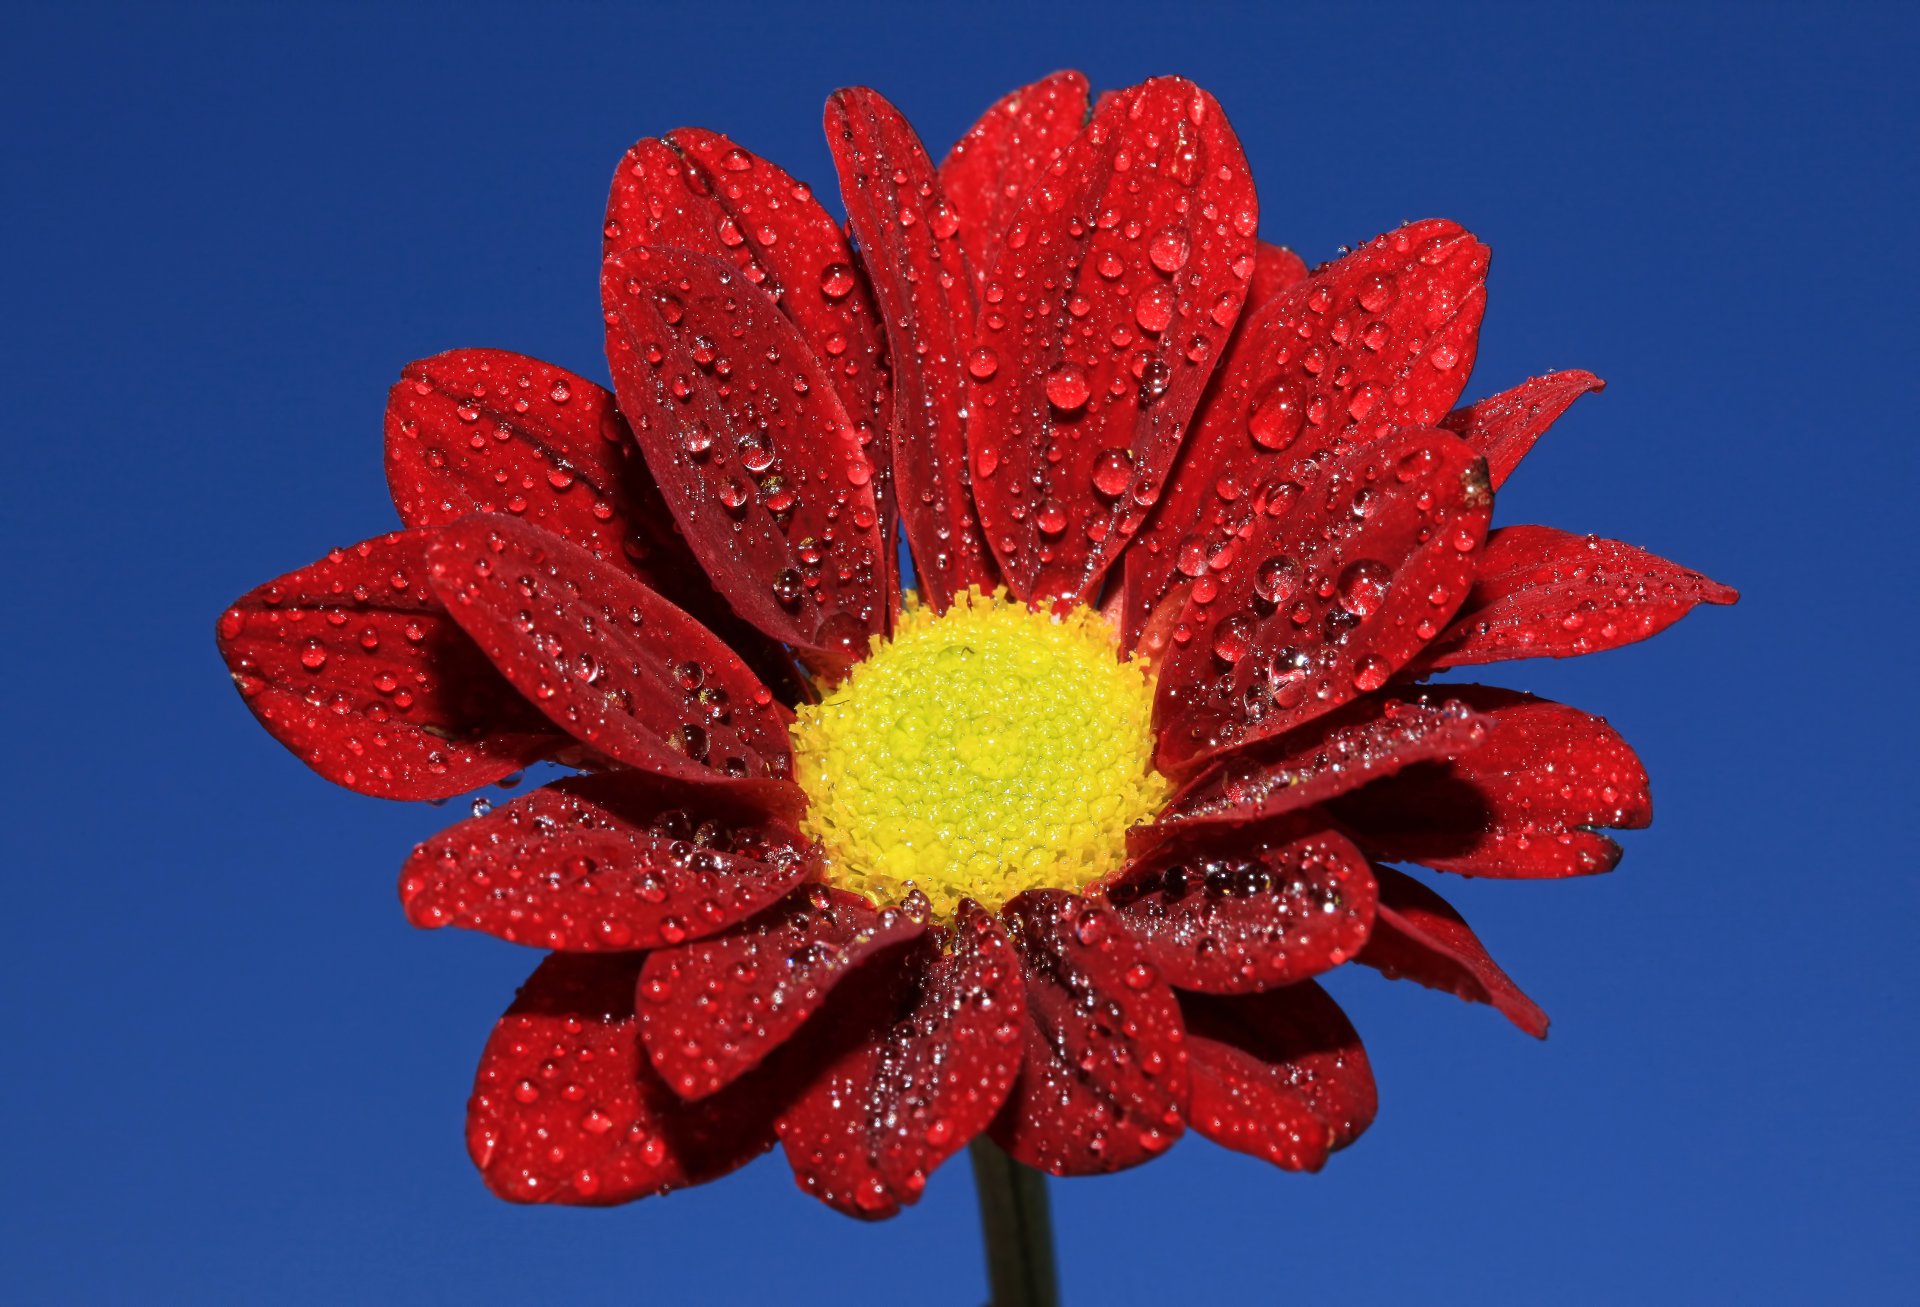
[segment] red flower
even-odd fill
[[[406,367],[387,410],[387,474],[405,530],[341,550],[246,595],[219,622],[220,648],[260,722],[323,776],[367,795],[444,800],[550,759],[582,772],[472,817],[415,850],[400,888],[415,923],[463,926],[550,951],[487,1044],[469,1114],[472,1152],[490,1186],[515,1200],[613,1204],[717,1177],[780,1142],[804,1188],[844,1212],[883,1217],[916,1200],[933,1168],[984,1130],[1021,1161],[1061,1175],[1116,1170],[1160,1154],[1187,1128],[1290,1169],[1315,1169],[1372,1121],[1376,1093],[1357,1035],[1313,978],[1349,959],[1489,1005],[1537,1036],[1547,1020],[1436,893],[1385,862],[1512,879],[1606,872],[1620,851],[1600,830],[1649,822],[1647,780],[1631,749],[1599,718],[1513,691],[1421,681],[1442,668],[1597,651],[1641,639],[1732,590],[1626,544],[1529,525],[1488,531],[1495,489],[1594,376],[1561,372],[1455,409],[1474,359],[1488,251],[1448,221],[1410,224],[1316,270],[1259,239],[1252,175],[1219,105],[1187,81],[1160,78],[1089,103],[1084,78],[1064,72],[1002,99],[936,168],[898,111],[869,89],[834,94],[825,119],[850,219],[844,233],[803,184],[718,134],[690,130],[636,144],[616,173],[605,229],[604,308],[614,393],[551,365],[494,350],[453,351]],[[920,599],[901,604],[895,528],[910,547]]]

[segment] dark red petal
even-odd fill
[[[715,933],[739,922],[790,892],[814,867],[814,854],[791,820],[805,802],[795,786],[769,781],[763,789],[690,787],[632,771],[568,778],[447,829],[417,847],[401,872],[400,891],[408,917],[417,927],[459,926],[546,949],[573,951],[652,949]]]
[[[801,1187],[837,1209],[866,1219],[884,1218],[917,1201],[931,1172],[987,1126],[1003,1102],[1019,1070],[1025,1003],[1018,960],[1002,924],[975,905],[965,905],[947,952],[932,951],[898,1019],[875,1040],[847,1051],[821,1075],[779,1120],[782,1143]]]
[[[1161,490],[1190,418],[1239,314],[1252,272],[1257,208],[1251,176],[1238,141],[1213,98],[1184,80],[1167,77],[1133,87],[1096,112],[1088,127],[1028,190],[983,292],[968,438],[976,501],[984,532],[1013,589],[1024,598],[1088,599]]]
[[[603,755],[649,772],[704,782],[786,777],[792,768],[786,711],[734,652],[703,626],[625,572],[538,528],[500,515],[479,515],[442,528],[429,554],[429,579],[449,610],[513,684],[556,724]]]
[[[1255,263],[1246,303],[1239,326],[1240,333],[1256,326],[1267,306],[1307,278],[1311,272],[1303,259],[1292,249],[1257,240],[1255,250]],[[1222,376],[1232,367],[1233,354],[1231,350],[1222,363]]]
[[[216,629],[219,648],[246,703],[269,732],[323,777],[361,793],[395,800],[445,799],[503,778],[561,747],[566,739],[516,693],[448,614],[428,584],[427,532],[399,532],[344,549],[248,592],[223,614]]]
[[[1428,987],[1450,992],[1468,1001],[1492,1005],[1524,1032],[1544,1039],[1549,1023],[1546,1015],[1495,962],[1458,912],[1435,892],[1413,878],[1390,868],[1375,866],[1381,896],[1374,931],[1357,960],[1392,978],[1412,980]]]
[[[758,1077],[699,1104],[684,1104],[667,1087],[641,1052],[634,1010],[640,953],[591,956],[553,954],[534,972],[487,1042],[468,1109],[468,1147],[490,1190],[517,1202],[604,1205],[619,1203],[718,1178],[771,1147],[780,1088]]]
[[[1405,695],[1370,695],[1281,736],[1225,757],[1184,785],[1145,834],[1157,836],[1189,828],[1241,824],[1318,804],[1417,762],[1455,757],[1482,741],[1486,725],[1462,703],[1446,698],[1447,686]]]
[[[1306,489],[1282,494],[1215,558],[1214,571],[1192,588],[1162,663],[1155,704],[1161,769],[1184,769],[1217,753],[1281,734],[1381,686],[1433,639],[1466,597],[1492,506],[1482,461],[1457,436],[1413,429],[1340,461]]]
[[[877,474],[884,470],[889,401],[881,319],[842,231],[802,182],[716,132],[682,128],[663,139],[640,140],[628,153],[614,177],[609,199],[604,252],[610,256],[637,245],[680,247],[730,263],[778,305],[819,360],[846,411],[866,441]]]
[[[1193,1075],[1193,1097],[1189,1117],[1194,1128],[1212,1141],[1292,1170],[1319,1170],[1330,1153],[1349,1144],[1371,1124],[1378,1106],[1374,1080],[1359,1037],[1336,1003],[1311,981],[1258,994],[1229,997],[1181,994],[1181,1009],[1187,1025]]]
[[[1075,71],[1061,71],[1009,93],[992,106],[953,147],[938,169],[938,181],[959,224],[958,240],[976,277],[983,283],[1026,193],[1049,163],[1077,137],[1088,119],[1088,85],[1085,76]]]
[[[1127,929],[1141,942],[1145,955],[1176,987],[1215,993],[1243,993],[1294,983],[1337,967],[1360,951],[1372,926],[1376,896],[1374,878],[1364,856],[1315,810],[1249,829],[1211,830],[1150,852],[1105,891]]]
[[[851,225],[883,312],[894,375],[894,404],[890,446],[900,511],[924,596],[940,611],[951,596],[972,586],[991,594],[998,576],[974,513],[966,463],[967,359],[974,345],[974,291],[955,213],[949,206],[918,136],[894,107],[873,90],[856,88],[837,91],[827,102],[825,123]]]
[[[793,678],[791,656],[737,616],[711,584],[681,535],[611,395],[606,389],[556,366],[502,350],[455,350],[407,365],[391,393],[386,418],[388,480],[400,517],[410,527],[436,527],[475,513],[504,513],[527,520],[627,569],[735,647],[777,689],[786,689]]]
[[[1473,587],[1462,610],[1417,661],[1423,671],[1531,657],[1570,657],[1618,647],[1658,634],[1701,603],[1729,604],[1738,600],[1737,592],[1689,569],[1619,541],[1574,534],[1542,526],[1519,525],[1491,532],[1481,555]]]
[[[1501,486],[1544,432],[1580,395],[1604,389],[1606,383],[1589,372],[1572,370],[1533,378],[1509,390],[1448,414],[1440,424],[1456,432],[1487,459],[1493,487]]]
[[[864,898],[817,885],[729,933],[650,954],[640,981],[642,1035],[654,1064],[682,1097],[692,1099],[713,1094],[756,1066],[819,1008],[834,986],[878,953],[917,938],[926,930],[924,920],[898,908],[876,911]]]
[[[1507,878],[1550,878],[1610,871],[1619,859],[1620,847],[1593,827],[1641,828],[1651,821],[1651,800],[1644,768],[1631,749],[1604,720],[1566,706],[1497,687],[1448,684],[1444,691],[1490,719],[1483,744],[1449,763],[1422,763],[1333,802],[1332,809],[1364,849],[1382,861],[1409,861],[1460,874]]]
[[[1218,565],[1218,556],[1286,483],[1310,486],[1331,455],[1372,447],[1395,428],[1433,426],[1457,398],[1471,370],[1484,303],[1488,251],[1454,223],[1429,220],[1386,234],[1296,285],[1243,324],[1150,524],[1127,554],[1127,634],[1137,637],[1173,589]]]
[[[738,612],[777,640],[842,659],[864,655],[869,636],[884,631],[891,607],[890,571],[873,484],[875,468],[810,350],[787,319],[731,266],[685,250],[640,248],[610,257],[602,271],[609,357],[619,401],[691,547]]]
[[[1183,1034],[1174,993],[1111,909],[1099,901],[1050,890],[1024,893],[1003,908],[1022,958],[1027,1002],[1024,1066],[992,1128],[992,1137],[1018,1161],[1058,1176],[1118,1171],[1158,1157],[1180,1137],[1189,1090]]]

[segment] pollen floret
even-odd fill
[[[1062,615],[1033,610],[998,591],[991,597],[970,590],[939,616],[910,598],[890,640],[875,640],[873,653],[819,704],[800,707],[793,731],[798,779],[810,801],[804,830],[824,848],[829,882],[889,905],[917,890],[947,919],[967,897],[993,908],[1029,888],[1080,889],[1122,865],[1127,829],[1157,813],[1169,793],[1168,782],[1152,769],[1152,676],[1143,661],[1119,658],[1114,631],[1099,614],[1083,607]]]

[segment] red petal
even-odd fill
[[[641,1054],[634,1011],[635,985],[642,955],[631,953],[594,956],[553,954],[535,971],[496,1027],[483,1053],[468,1114],[468,1147],[490,1190],[517,1202],[605,1205],[619,1203],[714,1179],[741,1166],[773,1145],[777,1087],[758,1077],[699,1105],[680,1102]]]
[[[1238,316],[1252,272],[1257,207],[1247,161],[1217,102],[1189,82],[1169,78],[1143,82],[1097,112],[1088,127],[1029,190],[984,290],[968,440],[981,525],[1014,590],[1023,597],[1086,600],[1160,491],[1203,388]]]
[[[499,350],[457,350],[409,364],[391,393],[386,418],[388,479],[400,517],[410,527],[437,527],[474,513],[504,513],[527,520],[633,572],[637,577],[727,640],[780,689],[792,679],[790,656],[736,616],[710,583],[679,531],[612,397],[604,388],[551,364]]]
[[[1003,908],[1023,959],[1027,1009],[1024,1064],[991,1135],[1015,1160],[1056,1175],[1110,1172],[1140,1164],[1162,1153],[1180,1137],[1189,1088],[1182,1028],[1173,992],[1110,908],[1094,900],[1049,890],[1024,893]]]
[[[770,782],[765,792],[689,787],[630,772],[568,778],[442,832],[418,847],[402,870],[400,893],[410,921],[421,927],[459,926],[546,949],[578,951],[652,949],[715,933],[737,923],[788,893],[813,867],[812,853],[790,818],[804,804],[795,786]]]
[[[1369,696],[1277,738],[1228,756],[1185,785],[1147,831],[1155,835],[1185,828],[1240,824],[1306,808],[1360,787],[1415,762],[1450,758],[1473,748],[1484,738],[1485,724],[1461,703],[1445,699],[1445,686],[1407,696]]]
[[[1530,379],[1514,388],[1448,414],[1440,424],[1458,433],[1487,459],[1494,488],[1501,486],[1543,433],[1583,394],[1603,390],[1606,383],[1589,372],[1573,370]]]
[[[1641,828],[1651,821],[1651,801],[1644,768],[1627,744],[1601,719],[1566,706],[1497,687],[1448,684],[1445,691],[1490,718],[1486,739],[1478,748],[1450,762],[1421,764],[1334,802],[1333,810],[1365,850],[1382,861],[1410,861],[1461,874],[1507,878],[1550,878],[1610,871],[1619,859],[1620,847],[1591,827]]]
[[[860,896],[817,886],[729,933],[650,954],[640,981],[642,1036],[654,1064],[683,1098],[712,1095],[760,1063],[820,1007],[834,986],[880,952],[920,937],[925,922],[900,909],[877,911]]]
[[[705,628],[640,582],[564,540],[511,518],[482,514],[443,528],[429,555],[429,579],[452,613],[515,686],[567,733],[610,758],[656,774],[707,782],[788,776],[791,765],[786,712],[733,651]]]
[[[1429,220],[1386,234],[1295,286],[1243,325],[1151,523],[1127,555],[1127,633],[1136,636],[1175,586],[1204,574],[1273,494],[1273,487],[1290,482],[1308,486],[1331,454],[1367,448],[1398,427],[1432,427],[1456,400],[1471,370],[1483,308],[1487,250],[1454,223]]]
[[[565,739],[513,691],[448,615],[428,584],[427,532],[400,532],[344,549],[247,593],[222,615],[217,630],[219,648],[247,705],[270,733],[322,776],[357,792],[393,799],[443,799],[501,779],[562,746]]]
[[[855,88],[835,92],[826,105],[826,132],[839,174],[851,225],[883,311],[894,372],[894,424],[889,436],[899,504],[923,594],[941,611],[949,597],[972,586],[991,594],[998,576],[975,518],[966,464],[967,358],[973,347],[975,302],[967,258],[955,234],[960,230],[917,135],[893,106],[871,89]]]
[[[1311,273],[1304,260],[1290,248],[1257,240],[1255,250],[1255,263],[1247,299],[1239,325],[1239,334],[1257,326],[1266,308],[1280,296],[1305,280]],[[1232,370],[1235,357],[1231,349],[1222,363],[1221,376]]]
[[[1296,488],[1263,513],[1214,561],[1215,572],[1193,587],[1164,658],[1155,700],[1161,769],[1177,770],[1225,750],[1281,734],[1383,684],[1437,634],[1467,594],[1492,505],[1481,460],[1463,442],[1445,432],[1413,430],[1339,462],[1304,492]]]
[[[1192,1126],[1215,1143],[1269,1160],[1289,1170],[1319,1170],[1330,1153],[1353,1142],[1374,1119],[1378,1102],[1371,1070],[1358,1036],[1336,1003],[1311,981],[1258,994],[1230,997],[1181,994],[1181,1009],[1188,1028],[1193,1077]]]
[[[1216,993],[1250,992],[1293,983],[1337,967],[1360,951],[1372,925],[1376,897],[1374,879],[1365,859],[1346,837],[1329,828],[1322,814],[1309,811],[1254,829],[1213,832],[1154,851],[1106,890],[1127,929],[1141,942],[1146,957],[1177,987]]]
[[[1698,573],[1624,543],[1523,524],[1489,534],[1466,605],[1417,663],[1424,670],[1534,657],[1569,657],[1615,648],[1650,637],[1682,618],[1699,603],[1731,604],[1738,593]]]
[[[1456,994],[1464,1000],[1492,1005],[1523,1031],[1544,1039],[1549,1025],[1547,1016],[1498,966],[1458,912],[1435,892],[1411,877],[1390,868],[1375,867],[1381,896],[1374,931],[1357,960],[1395,979],[1409,979],[1426,986]]]
[[[610,256],[637,245],[681,247],[732,264],[779,306],[818,359],[851,420],[861,429],[877,474],[884,470],[889,401],[881,319],[842,231],[805,186],[777,166],[715,132],[683,128],[663,139],[640,140],[628,153],[614,177],[609,200],[604,253]]]
[[[1063,70],[1005,95],[955,144],[939,168],[938,181],[959,224],[958,238],[976,278],[983,282],[999,253],[1003,239],[1029,189],[1047,167],[1080,133],[1088,117],[1088,82],[1082,73]]]
[[[969,903],[958,921],[950,951],[934,953],[900,1018],[876,1040],[847,1051],[784,1113],[778,1129],[800,1186],[842,1212],[868,1219],[887,1217],[917,1201],[931,1172],[986,1127],[1001,1105],[1018,1072],[1025,1000],[1017,960],[1005,930],[997,919]]]
[[[617,393],[654,474],[696,555],[740,614],[774,637],[801,648],[842,658],[865,654],[868,636],[884,631],[891,601],[889,568],[872,481],[876,471],[811,352],[789,322],[729,265],[681,249],[634,249],[608,259],[602,274],[609,356]]]

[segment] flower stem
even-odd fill
[[[1045,1176],[1011,1158],[984,1134],[970,1144],[970,1155],[981,1214],[990,1292],[989,1307],[1058,1307],[1059,1294]]]

